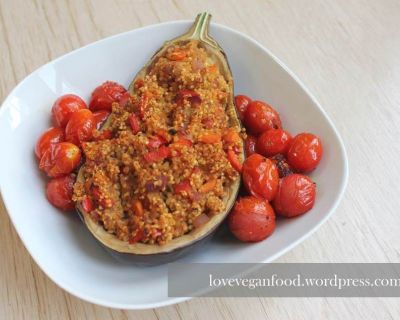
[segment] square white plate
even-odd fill
[[[61,57],[43,66],[24,79],[9,95],[0,109],[0,189],[11,219],[20,237],[33,258],[45,273],[57,284],[72,294],[90,302],[110,307],[129,309],[153,308],[182,301],[186,298],[168,298],[167,293],[167,266],[140,268],[120,264],[98,245],[75,215],[62,213],[54,208],[47,201],[44,193],[45,177],[39,172],[33,150],[37,138],[50,124],[50,108],[55,98],[66,93],[74,93],[87,99],[94,88],[105,80],[114,80],[127,86],[138,70],[165,41],[183,33],[192,22],[178,21],[155,25],[117,35],[86,46]],[[245,35],[223,26],[212,24],[210,31],[226,52],[234,75],[236,95],[241,93],[270,103],[279,111],[285,128],[293,134],[308,131],[320,136],[324,145],[324,156],[318,168],[312,175],[312,179],[317,182],[318,192],[315,206],[309,213],[296,219],[280,220],[274,234],[265,241],[255,244],[244,244],[235,241],[222,229],[208,245],[179,261],[198,262],[267,262],[275,259],[303,240],[320,226],[335,210],[345,189],[348,173],[347,159],[343,144],[334,126],[320,106],[294,75],[265,48]]]

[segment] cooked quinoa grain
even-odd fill
[[[171,47],[149,67],[147,74],[143,79],[136,79],[134,93],[126,103],[114,103],[112,113],[107,124],[111,139],[101,140],[102,132],[94,133],[98,141],[84,143],[82,147],[86,160],[83,170],[83,182],[76,182],[74,189],[74,201],[80,202],[85,210],[89,211],[91,218],[120,239],[132,243],[138,242],[161,245],[185,234],[207,222],[207,218],[223,212],[225,208],[224,198],[227,188],[240,176],[231,163],[231,157],[243,150],[239,127],[231,126],[226,109],[229,95],[229,84],[196,40],[183,45]]]

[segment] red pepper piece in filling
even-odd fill
[[[183,137],[179,137],[179,139],[174,143],[180,144],[178,145],[190,147],[194,144],[193,143],[190,139]]]
[[[150,96],[151,96],[149,92],[147,92],[147,91],[143,93],[140,99],[139,106],[139,115],[141,119],[143,119],[147,108],[149,103]]]
[[[237,156],[233,150],[228,150],[227,155],[229,161],[233,168],[240,173],[242,170],[242,165],[239,160]]]
[[[91,190],[93,198],[97,201],[99,201],[101,196],[100,193],[100,191],[98,187],[93,186]]]
[[[148,152],[143,155],[145,160],[150,163],[155,162],[157,162],[169,157],[170,157],[171,153],[171,149],[165,146],[161,146],[160,148],[154,151],[152,151]]]
[[[86,196],[82,201],[82,206],[86,213],[87,212],[91,212],[94,208],[92,200],[90,198]]]
[[[135,235],[129,239],[129,243],[132,244],[133,244],[140,241],[141,240],[145,237],[145,234],[143,230],[141,229],[139,229],[137,230]]]
[[[178,156],[182,154],[181,153],[182,148],[187,147],[189,148],[192,147],[193,143],[191,140],[185,137],[182,136],[178,138],[179,139],[171,144],[170,143],[170,148],[174,150]]]
[[[172,61],[180,61],[185,59],[187,55],[187,53],[183,50],[179,48],[176,48],[176,49],[172,51],[167,54],[167,59],[171,60]]]
[[[183,89],[178,92],[176,100],[178,106],[182,106],[184,102],[185,99],[189,100],[192,106],[196,106],[200,104],[201,104],[202,100],[199,94],[196,92],[192,90],[187,89]]]
[[[133,134],[137,134],[140,130],[139,120],[138,119],[136,115],[132,113],[129,117],[128,120],[133,133]]]
[[[170,136],[167,130],[163,129],[160,129],[156,131],[157,136],[158,136],[162,138],[166,141],[169,141],[171,137]]]
[[[112,199],[107,199],[103,197],[102,196],[99,188],[95,186],[91,188],[91,190],[94,200],[98,202],[103,208],[111,208],[113,205],[114,204]]]
[[[140,200],[134,200],[132,204],[132,208],[135,215],[140,217],[143,216],[144,212],[143,206]]]
[[[195,174],[199,174],[203,171],[198,167],[194,167],[192,171],[191,175]]]
[[[160,229],[156,229],[152,231],[151,234],[152,238],[155,239],[163,235],[162,234],[162,233]]]
[[[144,85],[144,80],[142,79],[137,79],[134,83],[134,89],[136,90],[140,88]]]
[[[175,193],[183,193],[190,194],[192,190],[192,186],[190,185],[190,181],[187,179],[184,180],[178,183],[174,186],[174,189]]]
[[[167,140],[161,136],[157,135],[158,136],[149,137],[147,146],[154,149],[158,148],[163,145],[167,143]]]

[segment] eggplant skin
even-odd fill
[[[122,263],[127,264],[146,267],[151,266],[155,266],[172,262],[184,256],[185,256],[201,247],[211,240],[218,228],[216,227],[202,238],[201,238],[184,246],[168,252],[162,252],[155,254],[151,254],[145,255],[125,253],[119,252],[110,248],[99,241],[91,234],[98,244],[108,252],[113,258]],[[82,222],[85,224],[85,220],[81,212],[77,210],[79,216]]]
[[[216,220],[208,222],[197,231],[201,231],[191,239],[182,240],[183,244],[169,249],[161,246],[154,252],[149,253],[139,252],[119,251],[114,247],[108,245],[104,238],[96,238],[100,235],[93,232],[88,222],[84,219],[88,217],[88,213],[84,212],[81,204],[77,203],[76,208],[80,218],[96,241],[112,256],[118,261],[138,266],[154,266],[169,263],[195,251],[211,239],[225,219],[228,215],[234,204],[238,194],[241,182],[240,176],[226,191],[226,207],[225,211],[215,216]],[[231,125],[242,127],[234,104],[233,89],[233,80],[232,75],[226,55],[216,42],[208,35],[208,26],[211,16],[207,13],[199,14],[190,30],[182,36],[168,42],[157,52],[146,66],[142,68],[132,82],[130,89],[131,91],[135,79],[145,73],[149,64],[161,54],[165,48],[175,42],[177,43],[191,39],[194,34],[196,39],[202,41],[209,52],[212,53],[214,58],[221,63],[221,67],[230,86],[231,90],[227,109],[227,113],[230,119]],[[84,163],[80,169],[77,176],[77,181],[83,179]],[[241,150],[240,159],[244,162],[244,150]],[[107,128],[108,119],[102,128]],[[202,24],[203,28],[199,28]]]
[[[185,247],[179,248],[167,253],[161,253],[149,255],[135,255],[127,253],[121,253],[102,245],[109,253],[113,257],[120,262],[129,264],[133,264],[139,266],[155,266],[172,262],[192,252],[202,246],[211,239],[214,234],[216,230],[203,238],[193,243],[186,245]]]

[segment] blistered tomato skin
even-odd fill
[[[110,81],[106,81],[101,85],[96,88],[92,93],[89,105],[89,109],[93,111],[97,111],[101,110],[112,111],[112,103],[119,102],[122,98],[126,97],[125,93],[127,92],[125,88],[121,85],[115,82]]]
[[[41,159],[39,164],[39,168],[45,172],[48,176],[53,178],[62,176],[71,173],[79,165],[81,158],[81,153],[79,148],[75,145],[71,143],[67,142],[62,142],[50,146],[50,147],[44,154]]]
[[[248,96],[242,95],[237,95],[235,98],[235,103],[236,109],[238,113],[240,120],[242,121],[244,120],[244,116],[248,106],[251,102],[252,101]]]
[[[278,154],[270,158],[276,164],[278,171],[280,179],[281,178],[285,177],[294,173],[293,170],[287,162],[287,160],[285,156],[281,154]]]
[[[65,139],[64,131],[61,128],[57,127],[52,127],[48,129],[39,137],[39,138],[35,147],[35,153],[38,159],[40,160],[43,155],[49,148],[52,144],[57,144],[55,143],[63,142]]]
[[[244,123],[246,127],[249,131],[255,135],[258,135],[267,130],[272,129],[278,129],[282,128],[280,117],[277,111],[275,110],[269,105],[261,101],[252,101],[248,106],[246,112],[245,111]]]
[[[95,125],[95,128],[99,130],[104,123],[106,121],[110,114],[110,112],[103,110],[101,111],[93,112],[93,117]]]
[[[96,127],[95,120],[92,113],[89,109],[83,109],[85,110],[80,110],[74,113],[71,117],[65,129],[66,141],[70,142],[78,146],[80,146],[82,142],[90,141],[93,136],[93,131]]]
[[[292,174],[281,179],[279,185],[277,193],[273,203],[276,213],[282,216],[290,218],[303,214],[309,211],[314,205],[316,194],[316,186],[311,179],[304,175],[298,174]]]
[[[288,163],[294,170],[301,173],[305,173],[310,172],[315,169],[318,165],[321,159],[323,154],[323,150],[322,143],[319,137],[310,133],[300,133],[294,137],[287,154]]]
[[[244,144],[245,152],[246,157],[248,157],[253,154],[256,153],[256,146],[257,138],[251,135],[247,135],[247,137]]]
[[[88,108],[86,104],[79,96],[72,94],[67,94],[58,98],[54,103],[52,107],[52,117],[53,121],[56,126],[64,128],[67,124],[72,114],[79,110]]]
[[[49,202],[54,206],[62,210],[66,211],[74,209],[74,203],[72,199],[73,193],[73,187],[75,180],[75,175],[68,175],[61,177],[52,179],[47,183],[46,190],[46,196]]]
[[[257,152],[266,157],[271,157],[276,155],[281,154],[285,155],[289,149],[292,138],[290,134],[284,130],[280,129],[271,129],[266,131],[259,136],[257,140],[256,148]]]
[[[278,186],[279,178],[279,174],[275,163],[269,159],[266,158],[258,154],[253,154],[245,160],[242,169],[242,176],[244,184],[248,192],[255,197],[262,198],[266,200],[271,201],[275,196]]]
[[[272,234],[275,229],[275,214],[273,209],[268,202],[268,201],[251,196],[239,198],[228,218],[228,225],[230,230],[234,235],[238,239],[245,242],[257,242],[263,240]]]

